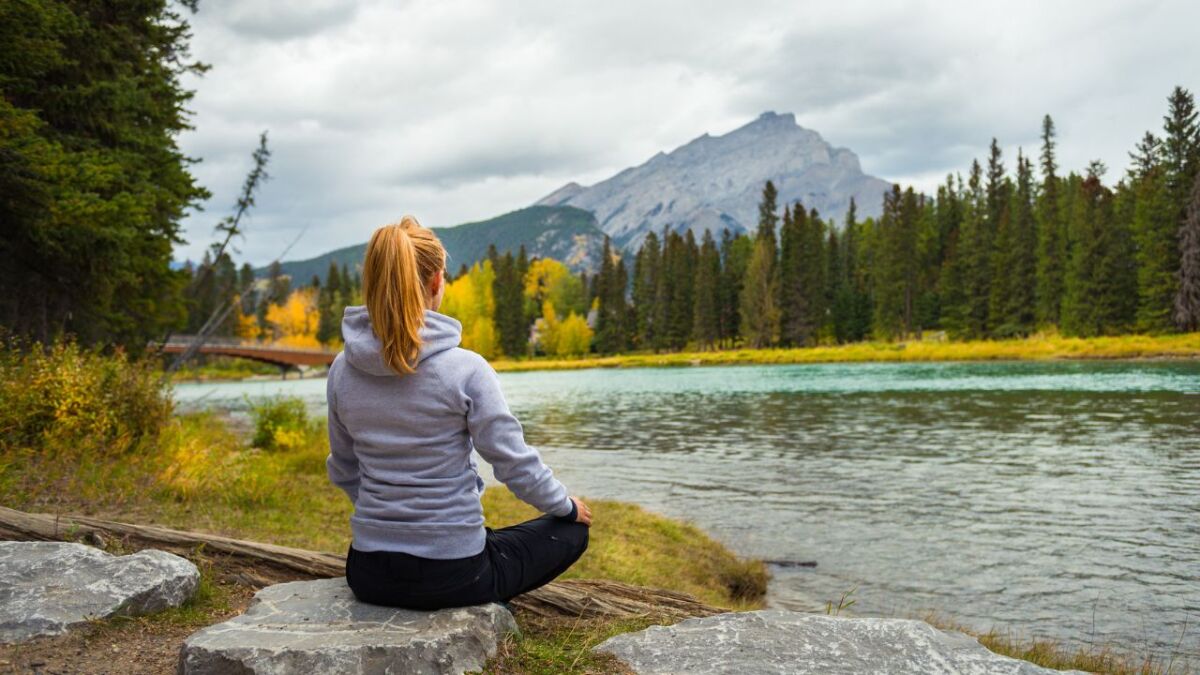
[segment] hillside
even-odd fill
[[[550,257],[566,262],[574,271],[591,270],[598,265],[603,246],[603,234],[596,226],[595,218],[588,212],[571,206],[543,206],[539,205],[518,210],[487,220],[469,223],[447,228],[434,228],[449,254],[448,268],[455,273],[461,265],[470,265],[486,256],[488,245],[493,243],[501,253],[510,250],[515,253],[523,244],[531,257]],[[282,272],[301,282],[306,282],[316,275],[323,279],[331,262],[353,268],[361,265],[366,245],[362,243],[332,251],[311,259],[283,262]],[[266,274],[266,267],[255,271],[259,276]]]
[[[586,188],[571,182],[542,199],[537,204],[575,206],[593,213],[601,229],[626,251],[637,246],[648,231],[692,229],[698,236],[707,229],[717,234],[725,227],[737,232],[755,229],[762,186],[768,179],[776,182],[780,205],[800,200],[806,207],[818,209],[825,218],[843,219],[851,198],[856,200],[860,217],[879,215],[883,193],[891,188],[891,183],[863,173],[857,156],[849,149],[833,147],[815,131],[798,126],[793,115],[768,112],[748,124],[721,136],[703,135],[669,153],[659,153],[646,162]]]

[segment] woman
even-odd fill
[[[353,501],[352,542],[346,561],[347,581],[357,598],[369,603],[425,610],[505,601],[552,581],[586,551],[591,512],[581,500],[571,497],[534,450],[524,443],[522,428],[506,406],[496,374],[482,357],[460,347],[461,323],[437,312],[443,299],[446,254],[435,234],[407,215],[398,223],[377,229],[368,245],[362,273],[366,305],[346,308],[342,328],[345,347],[330,368],[327,385],[330,455],[327,461],[329,477]],[[485,528],[480,499],[484,487],[471,454],[473,449],[493,465],[495,475],[522,500],[548,515],[499,531]]]

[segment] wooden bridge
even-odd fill
[[[327,366],[331,364],[338,352],[321,349],[309,349],[285,347],[274,345],[250,343],[235,340],[207,338],[195,353],[248,359],[279,366],[284,372],[303,366]],[[183,335],[173,335],[162,347],[161,352],[167,354],[181,354],[191,348],[196,340],[195,336]]]

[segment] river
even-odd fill
[[[853,588],[854,614],[921,615],[932,610],[981,630],[993,626],[1022,635],[1111,644],[1130,651],[1200,657],[1200,362],[1055,362],[1029,363],[862,364],[566,371],[501,374],[505,394],[533,443],[574,493],[634,502],[667,515],[691,520],[743,555],[783,561],[815,561],[815,568],[774,565],[770,601],[775,606],[807,606],[806,598],[836,602]],[[303,397],[316,412],[324,409],[324,379],[177,385],[180,406],[244,409],[245,398],[280,393]]]

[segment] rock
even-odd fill
[[[55,542],[0,542],[0,644],[22,641],[33,637],[62,634],[70,627],[93,618],[143,614],[178,606],[191,597],[199,584],[199,572],[195,565],[181,557],[158,550],[147,550],[124,556],[116,556],[82,544]]]
[[[780,610],[766,610],[690,619],[670,627],[656,626],[611,638],[594,649],[615,655],[643,675],[675,673],[736,673],[746,675],[773,673],[856,674],[860,673],[972,675],[1018,675],[1061,674],[1039,666],[993,653],[968,635],[941,631],[922,621],[872,618],[839,618]]]
[[[190,635],[182,648],[179,665],[180,674],[269,673],[273,675],[319,673],[457,673],[481,669],[506,635],[518,632],[512,615],[498,604],[425,612],[389,608],[357,602],[343,578],[277,584],[260,590],[245,614]]]

